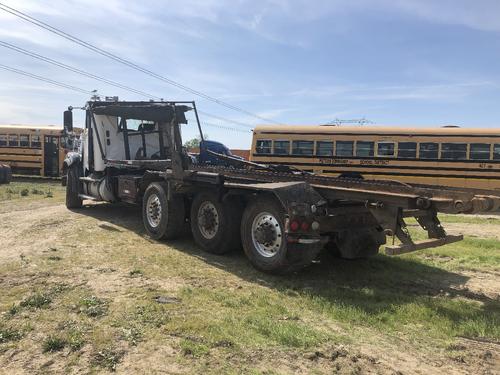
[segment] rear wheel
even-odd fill
[[[289,243],[287,241],[284,223],[284,211],[280,204],[274,199],[270,198],[260,198],[250,202],[244,211],[241,226],[241,234],[244,251],[254,267],[262,271],[273,273],[285,273],[300,269],[310,264],[316,257],[321,249],[322,245],[318,243],[307,244]]]
[[[66,207],[70,209],[81,208],[83,201],[79,196],[80,190],[79,185],[80,187],[80,172],[78,164],[72,164],[68,169],[66,189]]]
[[[206,251],[215,254],[223,254],[241,247],[240,231],[239,230],[241,220],[242,206],[238,199],[234,197],[227,197],[222,202],[219,198],[218,195],[212,192],[204,192],[195,196],[191,208],[191,229],[195,242]]]
[[[154,182],[148,186],[143,197],[142,212],[144,226],[149,236],[156,240],[163,239],[175,239],[183,234],[183,230],[185,218],[184,203],[183,196],[175,193],[169,201],[166,191],[166,187],[163,183]]]

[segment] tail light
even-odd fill
[[[292,222],[291,220],[290,227],[291,231],[295,231],[294,232],[298,230],[300,226],[299,222],[295,220],[293,220]]]

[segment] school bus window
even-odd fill
[[[39,135],[32,135],[31,140],[31,147],[34,148],[41,148],[40,137]]]
[[[5,146],[7,146],[7,135],[0,135],[0,147]]]
[[[500,160],[500,144],[494,144],[493,151],[493,159],[496,160]]]
[[[374,155],[374,142],[358,141],[356,144],[356,156],[359,157],[373,157]]]
[[[352,141],[337,141],[336,144],[336,156],[348,157],[353,155],[354,142]]]
[[[476,143],[472,143],[471,145],[470,143],[470,155],[469,159],[474,160],[488,160],[490,159],[490,155],[491,145],[489,144]]]
[[[256,147],[256,153],[259,154],[269,154],[271,153],[271,149],[272,141],[270,140],[257,140]]]
[[[329,141],[317,141],[316,144],[316,154],[319,156],[333,156],[334,154],[334,149],[333,142]]]
[[[20,138],[20,146],[23,147],[29,147],[29,135],[20,135],[19,140]]]
[[[390,142],[384,142],[382,143],[378,143],[377,146],[377,155],[379,156],[383,156],[390,157],[394,156],[395,150],[395,144]]]
[[[398,157],[401,158],[416,158],[417,150],[417,146],[416,142],[399,142],[398,145]]]
[[[297,155],[313,155],[314,147],[314,142],[312,141],[304,141],[301,140],[297,141],[293,141],[292,144],[292,154]]]
[[[19,146],[18,135],[11,135],[13,134],[9,135],[9,146],[12,147],[17,147]]]
[[[279,141],[274,141],[274,154],[283,155],[288,155],[290,151],[290,141],[282,141],[277,140]]]
[[[455,143],[443,143],[441,147],[441,159],[450,160],[467,160],[467,144]]]
[[[439,146],[438,143],[420,143],[419,148],[420,148],[419,155],[420,159],[437,159],[438,157]]]

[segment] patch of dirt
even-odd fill
[[[474,223],[445,223],[445,228],[447,233],[455,235],[462,234],[470,237],[483,238],[492,238],[500,240],[500,233],[498,225],[486,223],[482,224]]]
[[[480,272],[478,271],[463,271],[460,273],[469,278],[465,284],[456,286],[457,289],[463,288],[463,290],[466,290],[476,294],[477,295],[483,295],[490,299],[500,300],[500,272],[496,272],[492,271],[489,272],[485,271]]]

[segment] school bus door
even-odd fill
[[[59,144],[57,136],[44,136],[44,175],[47,176],[55,177],[59,175]]]

